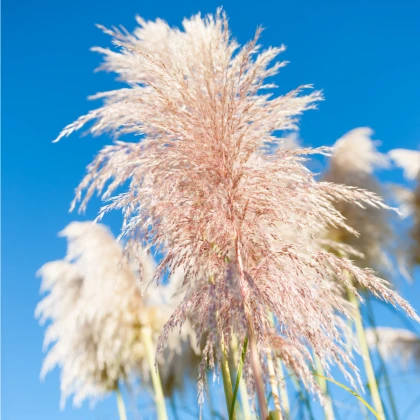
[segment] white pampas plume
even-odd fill
[[[394,149],[389,152],[389,155],[394,162],[400,167],[404,170],[404,173],[407,179],[413,180],[420,176],[420,151],[404,149]]]
[[[351,130],[334,143],[333,158],[331,165],[331,172],[335,169],[342,174],[347,173],[347,176],[351,176],[355,178],[363,177],[367,174],[372,174],[376,168],[389,168],[389,159],[386,154],[380,153],[377,149],[379,142],[372,139],[373,131],[370,127],[360,127]]]
[[[371,328],[366,330],[366,337],[369,347],[373,350],[377,349],[383,358],[389,362],[397,362],[406,367],[411,362],[413,362],[420,365],[420,337],[416,334],[408,330],[404,329],[385,327],[378,327],[376,328]]]
[[[364,208],[351,201],[338,200],[336,207],[346,219],[346,223],[358,232],[358,236],[351,234],[344,228],[339,226],[331,228],[327,237],[349,246],[362,255],[354,258],[359,266],[373,268],[384,274],[392,268],[390,257],[392,250],[394,236],[391,225],[390,212],[383,208],[371,206]],[[389,159],[386,155],[379,152],[376,148],[377,141],[372,140],[373,130],[367,127],[360,127],[352,130],[336,141],[329,163],[329,167],[324,176],[325,180],[354,187],[363,188],[380,195],[384,195],[384,190],[379,182],[374,176],[375,170],[389,167]]]
[[[263,349],[276,345],[280,354],[284,350],[291,367],[309,388],[315,389],[315,382],[307,362],[312,347],[326,368],[331,360],[340,364],[352,363],[332,313],[335,309],[349,315],[327,280],[333,275],[352,289],[349,279],[388,301],[400,305],[412,316],[418,319],[411,307],[371,271],[359,268],[350,261],[321,250],[307,249],[283,238],[276,228],[279,224],[289,225],[296,233],[310,228],[320,231],[334,225],[354,234],[359,226],[349,227],[345,218],[333,205],[337,201],[353,203],[360,207],[387,208],[377,194],[358,188],[318,181],[304,165],[308,155],[328,152],[328,148],[274,148],[284,140],[276,135],[280,131],[296,130],[297,118],[323,98],[317,90],[304,94],[310,86],[302,86],[284,95],[275,97],[263,89],[275,87],[265,81],[276,74],[285,63],[272,63],[285,47],[262,49],[258,46],[259,30],[253,40],[241,47],[231,38],[226,15],[219,10],[215,16],[196,15],[183,21],[183,29],[170,28],[164,21],[148,22],[140,19],[134,34],[105,29],[113,38],[118,50],[95,49],[104,55],[103,69],[115,72],[128,87],[95,95],[104,101],[102,106],[64,128],[57,140],[91,122],[90,131],[94,135],[107,132],[117,136],[135,134],[140,136],[137,143],[119,141],[101,150],[77,190],[74,206],[80,199],[82,210],[95,192],[110,200],[101,213],[121,208],[125,219],[122,233],[138,237],[149,246],[154,246],[165,255],[156,271],[155,280],[162,279],[167,269],[172,273],[180,267],[183,271],[185,296],[165,326],[158,350],[165,348],[170,331],[191,319],[199,342],[205,342],[201,372],[203,381],[208,366],[215,367],[221,359],[221,339],[228,344],[233,333],[241,343],[249,336],[251,357],[247,357],[246,366],[252,365],[254,376],[246,375],[250,386],[256,384],[260,402],[265,399],[257,363],[265,364]],[[125,192],[113,197],[117,187],[128,186]],[[271,326],[270,313],[275,316],[277,331]]]
[[[77,407],[86,399],[94,402],[117,388],[119,382],[140,377],[142,382],[150,380],[150,368],[147,364],[144,345],[139,336],[144,325],[150,328],[155,343],[174,308],[168,288],[150,289],[143,298],[140,291],[140,280],[135,274],[120,245],[105,226],[88,222],[72,222],[59,234],[68,240],[66,261],[60,260],[45,264],[38,273],[42,278],[41,291],[47,294],[37,306],[35,314],[41,323],[50,321],[45,334],[44,346],[48,351],[41,373],[42,378],[57,365],[61,370],[61,404],[63,408],[67,398],[73,395],[73,402]],[[171,338],[172,345],[167,352],[168,370],[172,359],[177,358],[179,366],[184,366],[181,348],[189,355],[191,350],[189,331],[187,327],[183,336],[175,335]],[[137,265],[144,284],[150,283],[156,263],[144,250],[137,250]],[[183,382],[182,374],[177,382],[170,385],[171,391]],[[200,352],[195,345],[195,351]]]
[[[420,264],[420,151],[401,149],[396,149],[389,152],[389,154],[396,164],[402,168],[407,179],[412,180],[417,180],[413,190],[401,187],[394,189],[397,199],[398,200],[402,201],[406,216],[412,216],[412,225],[410,233],[411,241],[405,246],[410,266],[412,267],[417,264]]]

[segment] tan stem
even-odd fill
[[[141,331],[142,336],[142,340],[145,348],[147,361],[148,363],[153,385],[155,394],[155,402],[157,411],[158,419],[161,420],[167,420],[167,414],[166,410],[165,403],[161,381],[159,375],[155,366],[155,350],[153,344],[151,330],[149,327],[143,327]]]
[[[257,397],[260,409],[261,419],[268,420],[268,410],[266,401],[265,396],[263,379],[257,346],[255,338],[255,335],[252,324],[248,321],[248,328],[250,348],[251,361],[251,365],[253,373],[256,389]]]
[[[236,248],[236,254],[240,277],[240,288],[246,314],[248,336],[250,349],[251,366],[253,373],[259,407],[262,420],[267,420],[269,415],[266,400],[265,398],[264,385],[261,368],[257,346],[253,323],[247,307],[247,303],[245,289],[246,285],[244,269],[239,241],[237,239]]]
[[[317,379],[319,386],[323,394],[325,401],[324,410],[325,416],[327,420],[334,420],[334,414],[331,397],[330,396],[328,390],[327,380],[325,378],[325,373],[319,357],[315,355],[316,370],[319,375]]]
[[[232,384],[229,366],[226,350],[223,338],[221,340],[222,359],[221,362],[221,367],[224,389],[228,416],[232,406],[233,399],[233,395]],[[236,420],[236,415],[234,411],[231,418]]]
[[[279,387],[279,392],[281,403],[281,408],[283,408],[286,419],[290,418],[289,417],[290,411],[290,406],[287,391],[283,368],[281,359],[278,356],[276,365],[277,367],[277,372],[280,376],[279,381],[276,376]],[[275,327],[275,322],[273,313],[269,312],[268,315],[269,320],[272,327]]]
[[[371,395],[373,404],[375,409],[381,418],[385,419],[384,411],[372,363],[366,338],[362,319],[360,309],[359,301],[353,291],[349,288],[347,288],[349,300],[354,306],[356,310],[354,314],[354,318],[356,329],[358,339],[361,351],[367,377],[369,390]]]
[[[117,404],[118,408],[119,418],[121,420],[127,420],[125,405],[123,400],[122,395],[119,388],[117,387],[115,391],[116,393]]]
[[[271,353],[271,349],[267,353],[267,365],[269,374],[272,396],[273,394],[273,399],[275,408],[280,414],[280,419],[282,419],[280,400],[278,390],[278,382],[277,380],[274,366]]]
[[[285,415],[286,419],[288,419],[290,415],[290,406],[286,385],[286,380],[284,374],[283,364],[279,357],[277,360],[277,370],[280,377],[279,380],[280,384],[279,385],[280,396],[283,410],[284,410]]]

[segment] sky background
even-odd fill
[[[363,126],[372,127],[383,151],[398,147],[418,148],[420,141],[420,1],[354,1],[350,2],[249,0],[158,1],[58,0],[2,0],[2,254],[2,420],[24,420],[117,419],[115,401],[110,397],[91,411],[86,403],[81,409],[73,409],[69,403],[64,413],[59,410],[59,374],[56,370],[41,384],[39,374],[43,357],[42,348],[43,332],[32,315],[39,298],[39,280],[34,274],[44,263],[65,256],[65,241],[56,236],[70,221],[93,219],[101,203],[92,201],[85,216],[67,213],[74,190],[96,152],[111,140],[106,137],[92,138],[75,135],[56,144],[51,142],[65,125],[96,106],[86,100],[88,95],[117,87],[112,75],[92,72],[100,64],[100,57],[88,49],[93,46],[110,46],[110,39],[93,25],[98,23],[108,26],[121,24],[132,31],[136,13],[147,19],[163,18],[171,25],[179,25],[183,17],[199,12],[208,13],[223,5],[228,14],[233,35],[242,44],[251,38],[258,24],[265,28],[261,41],[265,47],[284,43],[288,48],[281,58],[291,62],[276,79],[281,94],[299,85],[310,83],[323,90],[326,98],[317,111],[309,111],[302,118],[300,135],[306,145],[329,145],[350,129]],[[411,375],[393,377],[401,413],[409,408],[420,392],[419,381]],[[401,281],[401,290],[416,309],[420,311],[420,286],[407,286]],[[389,311],[378,305],[377,312],[381,325],[400,325]],[[117,234],[120,220],[118,215],[110,215],[105,220]],[[400,181],[400,172],[394,171],[384,176],[391,181]],[[406,419],[420,419],[419,404]],[[358,418],[350,413],[342,418]]]

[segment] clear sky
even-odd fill
[[[290,62],[277,79],[282,93],[302,84],[310,83],[323,90],[326,98],[317,111],[309,111],[301,121],[301,136],[305,144],[330,145],[349,129],[370,125],[375,131],[375,137],[382,140],[384,150],[400,147],[417,148],[420,142],[420,2],[413,0],[405,1],[369,0],[339,1],[221,0],[183,1],[36,0],[2,0],[2,321],[2,420],[25,420],[116,419],[115,401],[107,400],[91,412],[86,405],[81,409],[68,408],[63,412],[59,411],[59,372],[48,375],[45,384],[38,380],[43,357],[42,348],[43,331],[32,316],[39,297],[39,281],[34,274],[44,263],[64,256],[65,243],[55,235],[72,220],[93,218],[98,208],[98,201],[91,202],[86,217],[67,213],[74,189],[83,176],[85,168],[99,149],[111,140],[104,137],[92,139],[75,135],[56,144],[50,143],[64,126],[96,105],[85,100],[88,95],[116,87],[111,74],[93,73],[101,58],[88,50],[92,45],[109,46],[111,41],[93,25],[98,23],[108,26],[121,24],[130,30],[134,27],[134,15],[139,14],[148,19],[160,17],[177,26],[184,17],[199,12],[208,13],[223,5],[228,14],[233,34],[241,44],[252,37],[257,25],[265,27],[262,39],[263,46],[285,44],[288,48],[282,57]],[[409,392],[398,385],[399,404],[406,409],[416,396],[416,383],[412,378]],[[420,310],[420,287],[416,285],[402,289],[416,309]],[[113,215],[104,220],[117,232],[119,217]],[[392,323],[388,312],[380,310],[381,324]],[[414,420],[420,417],[420,406],[408,417]]]

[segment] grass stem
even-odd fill
[[[359,301],[353,291],[349,288],[347,288],[349,301],[354,305],[355,309],[354,318],[357,335],[363,360],[368,383],[369,390],[372,398],[373,405],[380,418],[385,420],[384,410],[375,375],[367,342],[360,309]]]
[[[235,404],[237,396],[237,394],[240,382],[242,378],[242,373],[243,365],[245,360],[246,354],[247,349],[248,339],[245,339],[242,351],[241,358],[238,365],[238,369],[232,401],[229,414],[229,420],[233,419]]]
[[[116,395],[117,404],[118,408],[119,418],[121,420],[127,420],[126,411],[124,401],[120,390],[118,386],[115,391]]]
[[[316,372],[320,376],[317,376],[317,380],[321,390],[325,399],[325,403],[324,407],[325,418],[328,420],[334,420],[334,413],[331,396],[330,396],[328,388],[327,380],[325,379],[325,375],[324,370],[319,357],[315,355]]]
[[[155,365],[155,352],[152,339],[151,332],[150,328],[146,326],[142,328],[141,335],[142,333],[142,340],[145,347],[147,361],[148,363],[155,394],[155,401],[157,413],[157,418],[160,420],[167,420],[167,414],[166,410],[165,403],[161,381],[157,369]]]
[[[379,347],[377,345],[377,351],[386,388],[391,408],[392,413],[394,420],[398,420],[399,418],[394,396],[392,390],[387,367],[385,362],[381,354]],[[375,327],[377,327],[371,302],[371,298],[370,294],[367,294],[366,299],[366,304],[368,312],[368,319],[371,326],[375,332],[376,346],[379,342],[379,337]]]
[[[223,339],[221,339],[221,347],[222,353],[221,368],[225,397],[228,415],[231,420],[236,420],[236,415],[233,409],[232,416],[230,418],[230,414],[233,401],[233,396],[231,376],[229,366],[227,354]]]

